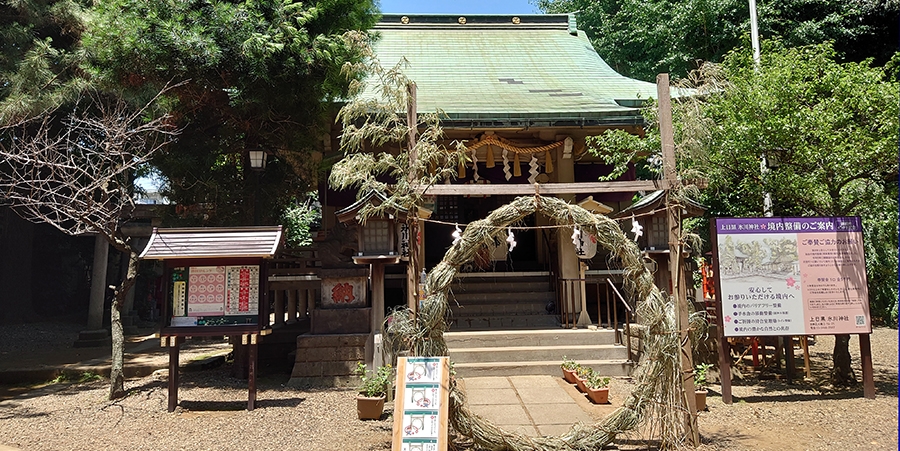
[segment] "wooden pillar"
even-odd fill
[[[370,330],[372,334],[378,334],[382,333],[382,325],[384,321],[384,283],[385,267],[383,263],[372,263],[370,266],[371,290],[372,297],[371,326]]]
[[[168,403],[168,412],[173,412],[177,406],[178,400],[179,372],[179,358],[180,338],[176,337],[162,337],[169,347]]]
[[[98,233],[95,237],[90,296],[87,329],[93,331],[102,329],[105,295],[107,288],[106,280],[108,261],[109,244],[105,237]]]
[[[301,320],[308,318],[308,301],[311,296],[309,296],[310,290],[305,289],[301,289],[296,291],[297,298],[298,304],[298,318]]]
[[[258,355],[257,334],[250,334],[248,346],[248,359],[249,363],[248,376],[248,405],[247,410],[251,411],[255,409],[256,399],[257,395],[256,378]]]
[[[413,205],[408,211],[409,216],[407,220],[409,227],[409,260],[407,264],[406,278],[407,288],[407,307],[414,312],[418,312],[418,286],[420,266],[419,251],[420,244],[419,239],[420,225],[418,219],[417,206]],[[408,181],[411,191],[415,192],[418,185],[417,156],[417,114],[416,85],[413,81],[407,84],[407,124],[408,128],[407,143],[409,155],[409,162]]]
[[[784,336],[782,341],[783,343],[785,363],[786,382],[790,384],[792,383],[795,370],[795,356],[793,346],[793,336]]]
[[[558,228],[557,233],[557,244],[556,253],[558,260],[559,275],[557,275],[560,279],[569,280],[568,284],[574,284],[576,279],[580,279],[580,263],[571,239],[573,228]],[[574,165],[574,157],[572,149],[564,147],[557,150],[557,166],[555,172],[558,183],[575,183]],[[580,295],[582,282],[561,292],[559,303],[566,306],[565,311],[572,313],[573,326],[579,317],[577,316],[581,309]],[[575,196],[567,194],[556,196],[570,203],[574,202]]]
[[[579,273],[579,279],[578,284],[580,289],[577,291],[579,299],[580,311],[577,323],[578,326],[586,327],[592,324],[589,316],[587,312],[586,293],[586,284],[585,273],[587,265],[579,260],[578,259]],[[598,312],[598,318],[599,316],[599,310]],[[598,320],[598,326],[599,324],[599,318]]]
[[[275,303],[274,310],[275,318],[274,324],[279,325],[285,322],[284,290],[274,290]]]
[[[297,289],[292,289],[287,291],[287,308],[288,314],[287,323],[290,324],[296,323],[298,320]]]
[[[697,416],[695,392],[693,378],[692,347],[690,337],[686,291],[681,276],[681,207],[673,203],[671,197],[671,190],[676,187],[677,182],[674,137],[668,74],[660,74],[657,78],[659,121],[662,148],[664,177],[669,184],[666,199],[668,225],[669,263],[673,300],[675,304],[677,327],[681,342],[680,363],[682,375],[682,398],[687,411],[685,427],[690,436],[690,441],[696,448],[700,443]]]

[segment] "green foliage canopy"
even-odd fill
[[[699,95],[674,103],[674,111],[679,172],[684,179],[702,176],[710,181],[700,200],[709,207],[710,216],[763,216],[763,193],[770,192],[775,216],[824,216],[861,215],[865,230],[869,292],[874,314],[887,320],[897,301],[898,105],[900,101],[898,82],[888,80],[882,68],[872,67],[869,61],[840,63],[830,43],[786,49],[776,42],[766,42],[757,71],[748,50],[728,54],[721,66],[707,66],[696,81]],[[608,133],[590,140],[592,150],[615,162],[635,155],[647,155],[650,161],[658,157],[659,136],[655,126],[655,110],[650,110],[647,118],[654,130],[644,139],[619,133]],[[768,171],[761,171],[761,156],[769,161]]]
[[[359,73],[342,74],[342,66],[361,57],[355,41],[346,37],[346,32],[368,29],[377,19],[374,1],[322,0],[314,2],[197,0],[148,2],[132,0],[109,0],[97,4],[94,21],[84,40],[97,74],[105,83],[123,88],[137,97],[171,80],[188,80],[169,100],[174,119],[183,130],[182,139],[154,161],[168,181],[165,196],[185,206],[195,206],[192,221],[210,224],[248,223],[248,199],[256,197],[267,221],[275,220],[279,207],[314,187],[318,167],[309,154],[319,146],[327,129],[333,103],[345,97],[351,80],[360,77]],[[258,179],[261,196],[252,196],[255,183],[245,164],[245,149],[262,148],[276,157]]]
[[[749,45],[750,22],[748,0],[537,0],[536,5],[543,11],[549,13],[577,12],[579,27],[585,31],[600,55],[620,73],[637,79],[654,80],[657,73],[670,73],[682,77],[699,66],[698,62],[721,62],[727,52],[739,45]],[[834,41],[837,55],[842,59],[859,62],[871,57],[879,65],[885,64],[897,50],[898,16],[900,12],[900,2],[893,0],[879,1],[809,0],[776,0],[756,3],[760,37],[767,39],[778,39],[790,47]]]
[[[87,25],[84,12],[85,2],[70,0],[47,0],[21,1],[1,0],[0,5],[0,125],[8,124],[73,101],[90,84],[82,68],[83,56],[80,46],[80,38]]]

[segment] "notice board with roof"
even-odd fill
[[[140,256],[143,260],[160,260],[164,262],[165,299],[163,303],[161,335],[183,336],[236,334],[258,332],[268,327],[268,306],[265,285],[266,260],[273,258],[281,243],[282,237],[281,226],[218,228],[186,228],[154,229],[148,244]]]
[[[160,332],[161,346],[169,348],[169,390],[168,411],[174,411],[177,406],[179,347],[186,336],[224,336],[241,337],[234,345],[248,346],[248,411],[255,408],[257,345],[260,337],[270,333],[266,280],[266,260],[273,258],[282,244],[282,226],[261,227],[217,228],[155,228],[147,245],[139,258],[164,261],[163,292],[166,296],[163,303]]]

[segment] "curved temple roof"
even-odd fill
[[[440,108],[446,115],[445,124],[464,123],[516,122],[579,125],[623,125],[644,123],[638,108],[647,99],[656,97],[656,84],[627,78],[615,72],[595,51],[584,33],[575,28],[574,15],[468,15],[408,15],[386,14],[374,29],[380,36],[373,47],[382,64],[389,68],[405,58],[409,64],[403,71],[417,86],[417,109],[421,112],[433,112]],[[363,95],[370,98],[376,96],[374,86],[368,86]]]

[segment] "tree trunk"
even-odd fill
[[[837,386],[852,385],[858,382],[851,366],[851,356],[849,350],[850,334],[835,335],[835,342],[833,354],[832,383]]]
[[[109,399],[112,400],[124,397],[126,393],[124,386],[124,332],[121,319],[122,310],[127,294],[134,284],[136,278],[138,263],[138,253],[129,247],[128,252],[129,257],[126,277],[116,290],[111,309],[111,332],[112,344]]]

